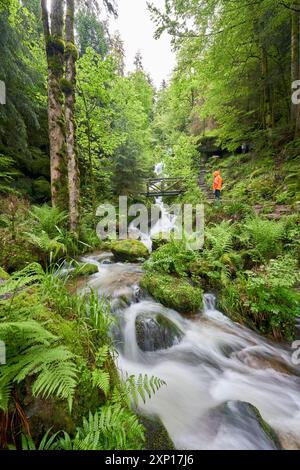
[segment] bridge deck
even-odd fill
[[[142,194],[148,197],[172,197],[177,196],[185,192],[185,190],[182,183],[185,181],[185,178],[175,177],[171,177],[173,178],[168,177],[162,178],[157,177],[155,178],[150,178],[145,181],[147,186],[147,192]]]

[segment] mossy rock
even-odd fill
[[[175,447],[166,429],[162,423],[159,418],[155,418],[151,417],[141,416],[139,419],[143,425],[145,429],[145,441],[144,450],[174,450]]]
[[[147,259],[149,256],[149,252],[143,243],[137,240],[126,240],[122,241],[118,241],[111,244],[111,250],[116,260],[122,262],[136,262]]]
[[[4,269],[0,267],[0,283],[4,281],[9,279],[10,276],[9,275]]]
[[[267,422],[262,417],[258,409],[250,403],[241,401],[228,401],[212,410],[209,413],[211,424],[210,428],[212,432],[218,433],[218,430],[223,427],[227,429],[230,434],[231,430],[239,430],[250,443],[258,450],[280,450],[281,446],[278,438],[275,432]]]
[[[145,289],[159,302],[165,306],[184,314],[194,314],[202,308],[203,304],[203,292],[200,288],[192,286],[189,282],[184,279],[180,279],[169,275],[161,274],[157,272],[149,272],[144,274],[141,280],[141,287]]]
[[[98,268],[95,264],[87,263],[82,263],[84,264],[80,264],[75,270],[71,272],[71,277],[77,277],[90,276],[99,272]]]
[[[139,348],[143,351],[155,351],[172,347],[174,344],[178,344],[181,340],[183,336],[183,333],[177,325],[168,318],[161,314],[153,313],[148,313],[136,316],[136,337]]]

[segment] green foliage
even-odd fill
[[[82,427],[78,428],[76,435],[73,440],[67,433],[64,433],[64,437],[59,439],[58,444],[58,449],[69,450],[132,450],[141,449],[144,441],[144,431],[143,427],[139,422],[137,417],[130,410],[123,408],[119,405],[103,407],[93,415],[91,412],[87,418],[83,418],[83,422]]]
[[[145,404],[147,397],[151,399],[152,397],[161,387],[167,385],[164,381],[158,378],[153,376],[149,378],[147,374],[146,375],[140,374],[137,378],[133,375],[130,376],[126,375],[124,380],[120,388],[116,388],[112,396],[112,403],[119,403],[126,402],[129,408],[132,400],[137,409],[139,402],[140,398]]]
[[[196,260],[197,256],[195,252],[186,248],[186,244],[182,241],[173,239],[168,243],[152,253],[150,258],[144,265],[145,269],[152,271],[157,271],[161,273],[175,274],[179,276],[185,276],[188,269],[189,264]]]
[[[10,185],[14,178],[18,173],[17,172],[13,170],[13,159],[4,155],[0,153],[0,193],[4,194],[10,192],[14,192]]]
[[[257,329],[264,334],[272,336],[278,339],[284,338],[291,342],[294,337],[295,331],[295,319],[300,313],[300,297],[298,292],[293,289],[295,285],[299,282],[300,274],[297,262],[290,254],[272,260],[258,271],[249,271],[239,277],[234,284],[228,285],[222,294],[221,305],[229,315],[235,320],[239,321]]]
[[[227,253],[232,249],[233,245],[234,230],[234,226],[227,221],[223,221],[219,224],[216,224],[209,227],[206,231],[206,253],[209,259],[214,260],[218,260],[223,254]]]
[[[282,241],[284,234],[284,227],[283,223],[264,219],[257,217],[247,221],[245,225],[246,235],[249,241],[249,245],[252,249],[258,256],[262,260],[266,260],[277,255],[280,251]]]
[[[1,410],[7,411],[10,394],[13,384],[18,384],[28,377],[33,376],[32,391],[35,396],[39,395],[47,398],[54,395],[59,398],[67,399],[71,407],[74,393],[77,381],[77,369],[74,362],[74,355],[66,348],[57,344],[59,339],[46,330],[42,325],[35,321],[29,319],[25,321],[12,322],[8,321],[0,323],[0,338],[7,346],[7,365],[2,366],[0,372],[1,376],[0,403]]]
[[[46,204],[39,206],[33,206],[30,212],[35,222],[37,229],[47,233],[50,237],[57,235],[57,226],[61,226],[61,224],[65,222],[67,218],[67,214],[61,211],[57,208],[53,208]]]
[[[35,443],[31,436],[28,436],[24,434],[22,434],[21,439],[21,445],[22,451],[34,451],[32,450],[46,451],[55,449],[56,442],[55,444],[56,439],[59,434],[59,432],[55,433],[50,436],[51,430],[50,428],[45,434],[37,447]]]

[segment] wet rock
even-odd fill
[[[173,322],[164,316],[156,313],[152,314],[148,313],[143,315],[138,315],[136,319],[136,337],[139,348],[143,351],[153,351],[170,348],[175,344],[177,344],[181,341],[183,334],[179,327]]]
[[[209,426],[212,432],[216,433],[227,433],[234,438],[235,434],[240,436],[240,442],[244,443],[246,449],[267,450],[279,450],[281,447],[279,440],[275,432],[262,417],[258,409],[250,403],[239,401],[228,401],[209,412]]]
[[[180,279],[169,275],[161,274],[157,272],[148,272],[141,278],[141,287],[145,289],[159,302],[165,306],[187,315],[194,314],[202,308],[203,304],[203,292],[200,288],[191,286],[189,282],[184,279]]]
[[[126,240],[122,241],[119,241],[112,243],[111,250],[116,260],[120,262],[138,262],[147,259],[149,256],[149,252],[143,243],[137,240]]]
[[[81,263],[76,269],[71,272],[71,277],[78,277],[89,276],[98,273],[98,268],[95,264],[87,263]]]
[[[145,437],[146,439],[144,449],[147,450],[174,450],[175,448],[173,443],[166,429],[162,423],[159,418],[141,416],[139,419],[145,428]]]

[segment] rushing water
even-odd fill
[[[148,234],[146,234],[136,227],[133,222],[130,224],[128,232],[130,238],[139,239],[147,248],[151,253],[152,249],[152,244],[153,239],[161,234],[163,235],[170,234],[175,227],[177,218],[175,214],[170,214],[167,209],[163,202],[162,197],[155,198],[155,203],[158,209],[158,211],[155,215],[151,221],[151,227]],[[164,173],[164,163],[159,163],[155,165],[154,172],[156,176],[166,176]]]
[[[110,299],[113,313],[118,319],[118,327],[114,332],[118,353],[118,368],[131,374],[146,374],[163,379],[167,383],[145,404],[141,403],[140,408],[144,413],[159,416],[177,449],[274,449],[274,445],[262,430],[243,401],[253,404],[278,435],[284,448],[299,448],[300,438],[300,372],[291,362],[291,352],[284,347],[263,338],[246,328],[234,323],[216,309],[214,295],[206,294],[204,310],[192,319],[183,318],[180,314],[164,307],[142,293],[139,288],[139,280],[142,273],[141,265],[112,263],[109,253],[91,257],[85,259],[99,266],[99,273],[92,276],[88,284],[102,296]],[[172,322],[178,333],[171,348],[165,345],[155,319],[159,317]],[[162,343],[157,350],[144,350],[139,346],[137,336],[137,319],[144,323],[142,340],[148,335],[155,340]]]
[[[118,366],[122,371],[137,375],[141,373],[162,378],[166,383],[146,404],[140,403],[140,408],[143,413],[159,417],[167,429],[177,449],[274,449],[277,445],[268,437],[259,423],[255,412],[247,403],[254,405],[259,411],[264,419],[275,431],[283,448],[300,448],[300,369],[291,363],[292,350],[272,342],[233,322],[216,309],[216,298],[210,294],[205,295],[203,310],[192,319],[184,318],[178,313],[164,307],[142,292],[139,287],[139,281],[142,274],[142,265],[113,263],[111,253],[102,253],[101,255],[86,257],[84,261],[96,264],[100,272],[90,277],[87,288],[91,288],[110,300],[111,310],[118,321],[113,333],[119,355]],[[159,197],[156,201],[161,210],[161,218],[157,220],[149,234],[143,234],[132,225],[129,231],[131,236],[140,238],[151,251],[153,235],[173,228],[175,221],[167,212],[162,201]],[[163,163],[155,166],[155,174],[163,174]]]

